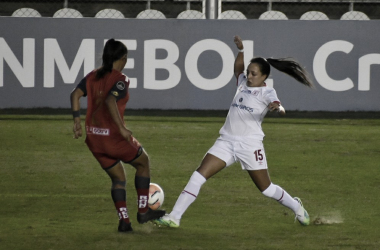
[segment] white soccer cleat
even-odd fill
[[[164,226],[169,227],[178,228],[180,224],[180,220],[178,219],[176,219],[170,216],[170,214],[167,214],[162,217],[158,219],[153,220],[153,223],[160,226]]]
[[[310,220],[309,215],[305,209],[304,208],[300,198],[296,197],[293,198],[300,204],[300,207],[295,215],[297,216],[295,217],[299,222],[301,225],[306,226],[310,224]]]

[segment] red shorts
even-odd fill
[[[130,141],[122,140],[117,142],[110,143],[112,142],[106,143],[102,142],[98,140],[89,139],[89,137],[86,138],[86,142],[90,150],[94,156],[100,164],[103,169],[109,169],[116,165],[120,161],[127,163],[131,162],[137,158],[141,155],[143,150],[141,144],[132,136]],[[92,142],[96,140],[96,143]]]

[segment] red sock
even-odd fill
[[[137,191],[138,199],[138,213],[145,213],[148,211],[149,205],[148,207],[149,188],[150,182],[150,178],[138,176],[135,176],[135,186]]]
[[[140,213],[144,213],[148,211],[148,201],[149,189],[137,189],[138,199],[138,212]]]
[[[128,214],[128,212],[126,204],[126,193],[125,189],[112,189],[111,192],[112,198],[119,216],[119,220],[123,220],[127,223],[129,224],[130,222]]]
[[[127,223],[129,224],[130,222],[126,205],[126,203],[125,201],[115,202],[115,206],[117,210],[119,218],[119,220],[123,220]]]

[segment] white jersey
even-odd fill
[[[250,139],[263,140],[264,136],[265,136],[261,126],[263,120],[268,110],[267,106],[272,102],[280,102],[277,96],[275,89],[266,86],[262,87],[247,87],[247,79],[245,74],[241,73],[238,78],[238,88],[229,110],[225,123],[219,132],[222,137],[227,137],[231,138],[238,137],[243,137],[246,139]]]

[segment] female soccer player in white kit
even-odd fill
[[[241,163],[242,169],[246,170],[259,190],[266,196],[274,199],[294,212],[299,222],[303,225],[309,225],[310,221],[308,213],[304,208],[300,199],[296,197],[292,197],[281,187],[272,183],[268,174],[267,163],[263,143],[264,134],[260,126],[267,111],[278,111],[281,115],[285,115],[285,110],[281,105],[275,90],[266,86],[265,81],[270,73],[270,66],[291,76],[304,85],[313,87],[303,68],[296,61],[289,59],[275,59],[253,58],[247,68],[246,76],[244,72],[243,44],[240,36],[235,36],[234,42],[239,50],[234,66],[234,73],[237,79],[238,88],[229,110],[225,123],[220,131],[220,136],[206,154],[199,167],[192,175],[188,183],[178,198],[171,213],[153,221],[156,224],[171,227],[179,227],[181,217],[187,209],[195,200],[203,184],[212,176],[237,161]]]

